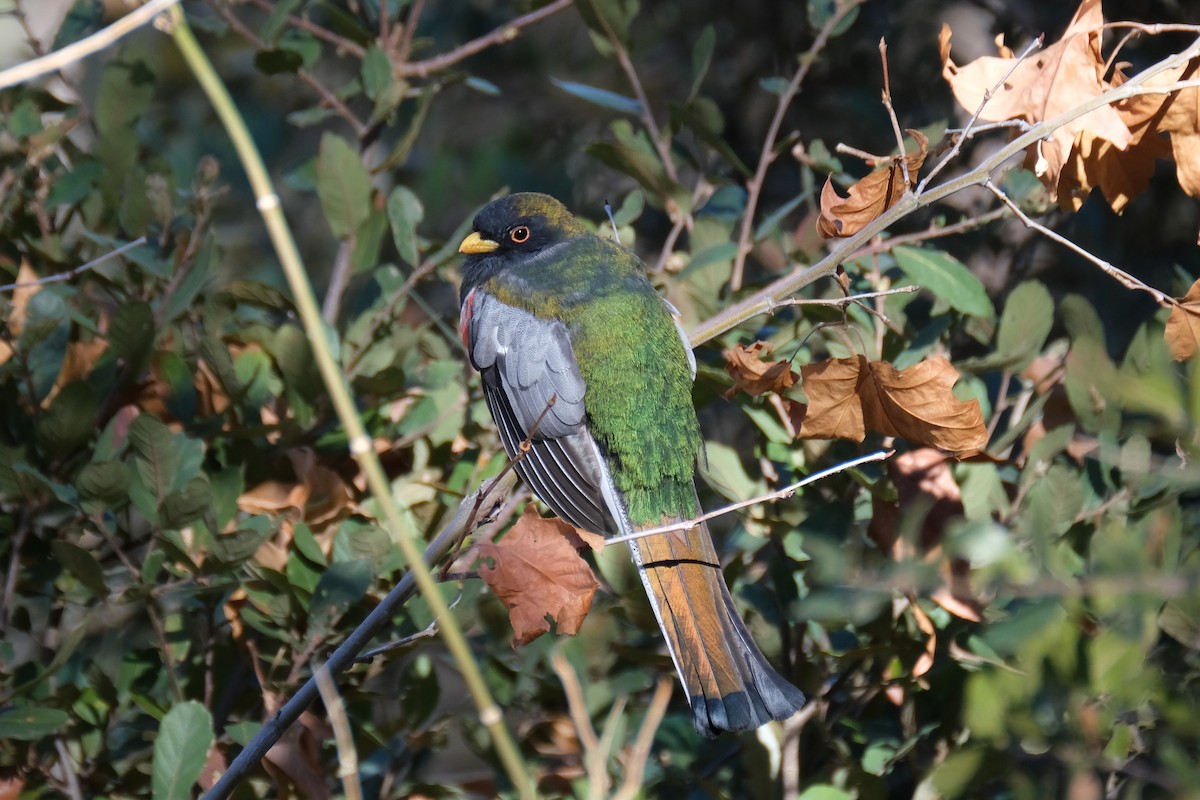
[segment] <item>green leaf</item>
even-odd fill
[[[172,707],[161,721],[154,743],[152,766],[152,800],[190,800],[193,790],[203,768],[213,741],[212,717],[204,706],[194,701],[185,701]]]
[[[305,523],[299,522],[294,527],[292,543],[303,556],[313,563],[324,566],[328,562],[319,544],[315,539],[310,527]]]
[[[362,559],[334,563],[323,573],[314,592],[309,609],[309,635],[325,635],[331,631],[349,607],[364,596],[374,577],[374,571],[371,561]]]
[[[139,61],[131,63],[113,61],[105,68],[100,80],[100,86],[94,108],[96,128],[102,136],[112,135],[130,140],[129,129],[139,120],[147,108],[152,95],[154,74],[144,63]]]
[[[287,29],[289,15],[299,7],[302,0],[280,0],[275,3],[271,13],[261,27],[259,35],[262,40],[268,43],[273,44],[278,41],[279,36]]]
[[[210,552],[218,560],[227,564],[234,564],[249,558],[261,544],[274,535],[278,527],[271,519],[265,516],[254,516],[240,522],[240,528],[233,533],[213,535]]]
[[[716,38],[715,29],[712,24],[707,24],[693,45],[691,59],[693,81],[688,97],[689,101],[696,97],[710,66],[715,46]]]
[[[406,186],[397,186],[389,195],[386,206],[387,214],[391,225],[394,244],[401,258],[412,267],[417,267],[420,262],[420,254],[417,227],[423,218],[424,210],[419,198]]]
[[[1054,306],[1052,297],[1044,285],[1037,281],[1026,281],[1017,286],[1007,297],[997,333],[997,346],[995,352],[983,357],[962,362],[959,368],[979,372],[998,369],[1023,371],[1043,347],[1054,323]]]
[[[586,146],[586,152],[607,165],[632,177],[648,190],[651,197],[661,205],[668,199],[673,199],[683,209],[690,208],[690,198],[686,191],[668,177],[657,153],[644,131],[635,131],[625,120],[619,120],[611,125],[618,142],[596,142]]]
[[[37,440],[48,456],[65,456],[84,446],[95,432],[95,418],[98,412],[101,398],[94,388],[85,381],[74,381],[67,385],[55,396],[49,409],[37,421]]]
[[[156,502],[161,502],[173,489],[180,466],[180,453],[173,435],[162,421],[147,414],[140,414],[129,426],[129,442],[135,457],[135,467],[140,480]]]
[[[64,710],[32,706],[21,707],[0,709],[0,740],[33,741],[42,739],[64,729],[71,718]]]
[[[391,85],[393,80],[391,63],[386,53],[373,44],[367,51],[363,59],[361,73],[364,91],[369,99],[375,100]]]
[[[642,113],[642,105],[638,100],[624,96],[614,92],[580,83],[550,78],[553,84],[567,93],[598,106],[624,113],[636,115]]]
[[[327,132],[323,137],[316,166],[317,176],[317,192],[329,225],[335,237],[341,240],[349,237],[370,215],[372,188],[369,176],[357,152],[346,139]]]
[[[103,3],[95,0],[76,0],[60,26],[54,40],[51,50],[59,50],[80,40],[102,28],[105,8]]]
[[[195,476],[186,482],[183,487],[167,495],[160,506],[160,522],[165,528],[179,529],[194,521],[203,517],[212,506],[212,492],[206,476]]]
[[[714,102],[704,97],[695,97],[686,106],[670,102],[668,105],[672,118],[678,124],[688,127],[706,144],[719,154],[744,177],[750,178],[753,174],[722,136],[724,123],[719,110]]]
[[[639,0],[582,0],[574,6],[592,33],[593,43],[602,56],[612,55],[613,49],[609,41],[610,36],[617,39],[624,46],[628,47],[630,27],[640,8]]]
[[[498,86],[491,82],[476,76],[468,76],[465,81],[465,85],[473,90],[489,96],[498,96],[502,93]]]
[[[153,312],[147,303],[135,302],[121,305],[113,316],[108,333],[110,349],[113,355],[128,362],[134,371],[139,371],[141,365],[153,348],[155,337]]]
[[[112,460],[104,460],[90,463],[84,466],[77,477],[75,485],[84,500],[96,500],[107,505],[114,506],[127,497],[130,484],[129,467],[124,462]]]
[[[357,229],[354,249],[351,255],[351,263],[352,271],[356,274],[369,271],[375,269],[379,264],[382,245],[389,226],[387,216],[381,211],[372,207],[368,219]]]
[[[64,567],[85,587],[98,598],[106,598],[109,591],[105,581],[103,571],[99,563],[91,553],[75,544],[64,540],[56,540],[51,543],[51,550],[56,561]]]
[[[934,249],[899,246],[892,250],[898,266],[914,282],[961,313],[992,320],[995,314],[994,308],[982,283],[969,270],[966,266],[949,254]]]

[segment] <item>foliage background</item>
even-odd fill
[[[334,421],[241,171],[209,105],[167,38],[148,28],[43,86],[19,86],[0,94],[0,279],[7,283],[66,271],[144,233],[151,244],[66,282],[0,294],[0,563],[0,797],[189,796],[188,760],[204,784],[403,572]],[[812,329],[841,315],[827,308],[755,319],[701,349],[696,395],[708,441],[706,507],[754,495],[879,444],[795,442],[764,398],[727,398],[721,348],[762,338],[799,363],[856,352],[906,365],[938,352],[954,360],[994,431],[988,459],[944,467],[931,487],[892,467],[848,473],[719,525],[729,580],[766,652],[814,699],[803,719],[758,734],[699,740],[679,695],[658,727],[641,786],[646,796],[707,797],[1180,797],[1200,786],[1200,617],[1195,454],[1200,392],[1195,365],[1170,363],[1162,340],[1163,312],[1008,218],[919,248],[937,263],[964,262],[991,298],[970,308],[926,293],[886,300],[892,330],[854,309],[847,328]],[[745,194],[736,159],[754,169],[778,95],[833,3],[623,3],[599,3],[642,83],[657,125],[677,130],[669,166],[643,139],[627,76],[591,5],[555,13],[505,42],[426,74],[400,74],[533,10],[483,1],[389,6],[392,34],[420,8],[406,60],[402,32],[381,52],[377,3],[213,2],[186,9],[269,161],[350,378],[397,495],[420,530],[434,532],[468,492],[501,469],[500,448],[456,338],[455,247],[474,209],[503,189],[550,191],[598,225],[606,197],[617,208],[622,237],[656,268],[655,278],[693,326],[732,300],[726,285]],[[877,41],[888,39],[894,105],[905,128],[962,124],[937,63],[936,30],[950,20],[960,60],[989,51],[998,30],[1012,43],[1061,29],[1074,9],[1065,4],[936,2],[866,2],[820,53],[784,120],[782,153],[764,182],[748,288],[820,256],[815,196],[829,171],[848,181],[867,171],[834,144],[887,154],[896,145],[882,104]],[[608,587],[577,638],[547,637],[514,652],[505,612],[474,578],[444,584],[544,794],[584,797],[598,790],[550,655],[559,651],[581,678],[588,715],[614,737],[606,768],[619,786],[665,660],[629,575],[602,564]],[[342,681],[367,797],[488,795],[510,791],[438,639],[429,637],[352,672]],[[1119,219],[1095,196],[1077,215],[1048,209],[1045,222],[1153,285],[1180,296],[1200,271],[1195,242],[1200,213],[1166,168]],[[338,793],[337,762],[323,710],[316,706],[241,795]],[[847,267],[857,290],[917,281],[885,247]],[[995,200],[979,191],[904,220],[903,232],[986,213]],[[1191,23],[1179,2],[1109,2],[1107,18]],[[103,24],[92,3],[79,3],[52,43],[57,48]],[[1188,41],[1159,36],[1122,55],[1144,66]],[[415,599],[396,622],[397,637],[426,629],[429,612]],[[671,210],[696,188],[691,229],[674,240]],[[341,98],[362,129],[324,107],[316,88]],[[968,599],[953,613],[928,599],[947,588]],[[343,41],[325,42],[280,12],[306,18]],[[601,88],[627,99],[563,88],[556,80]],[[1000,140],[979,140],[963,156],[977,160]],[[809,293],[838,296],[831,281]]]

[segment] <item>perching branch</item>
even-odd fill
[[[693,519],[610,537],[604,540],[606,546],[658,534],[679,531],[687,531],[709,520],[743,508],[792,496],[799,489],[837,473],[869,463],[885,460],[891,456],[893,451],[877,451],[815,473],[801,480],[783,488],[748,500],[740,501],[701,515]]]

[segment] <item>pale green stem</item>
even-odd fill
[[[346,381],[328,345],[323,321],[297,248],[260,155],[237,108],[187,24],[183,14],[177,7],[172,9],[172,35],[190,69],[207,94],[232,141],[249,178],[260,211],[290,287],[318,367],[337,414],[347,434],[351,453],[366,476],[368,486],[401,550],[418,587],[436,616],[445,642],[456,661],[478,709],[479,717],[490,733],[499,758],[522,798],[534,798],[534,790],[523,760],[503,721],[502,713],[493,700],[462,632],[440,593],[436,581],[424,563],[415,532],[406,525],[393,498],[391,488],[351,398]]]

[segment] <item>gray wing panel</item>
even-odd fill
[[[600,533],[618,532],[600,488],[603,475],[592,438],[586,426],[584,408],[584,383],[577,367],[565,326],[561,322],[541,320],[524,311],[503,304],[477,289],[463,308],[471,310],[464,326],[471,360],[482,375],[486,400],[509,456],[516,462],[517,471],[540,499],[564,519],[578,527]],[[523,454],[520,445],[529,437],[530,445]],[[540,416],[534,436],[528,433]],[[546,410],[552,396],[555,404]]]

